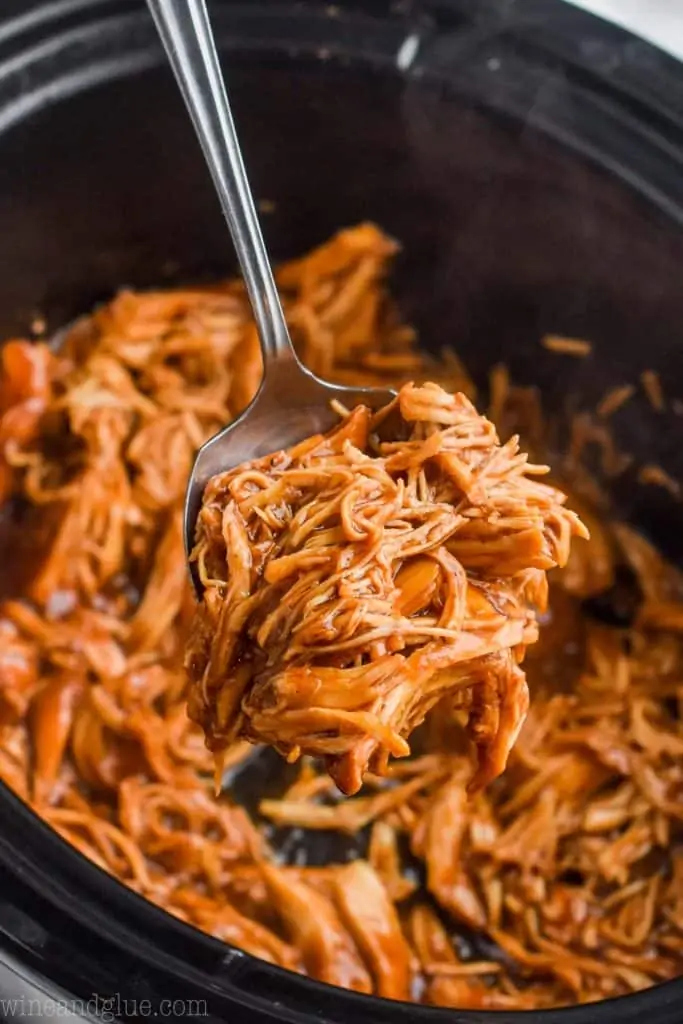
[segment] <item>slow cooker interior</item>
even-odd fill
[[[405,246],[396,268],[394,290],[407,317],[417,325],[423,345],[434,350],[451,345],[482,384],[492,364],[506,362],[516,382],[539,385],[550,408],[559,408],[569,394],[578,406],[592,407],[611,385],[636,381],[643,369],[659,370],[670,398],[683,371],[683,352],[677,338],[683,307],[679,276],[683,252],[682,233],[618,180],[518,123],[468,103],[441,84],[411,80],[364,65],[346,67],[324,56],[254,62],[248,55],[230,59],[229,81],[251,178],[265,209],[265,235],[275,259],[298,255],[342,227],[371,218]],[[0,252],[0,337],[23,333],[36,314],[46,315],[50,331],[125,285],[144,286],[223,275],[235,269],[231,245],[193,135],[167,69],[156,69],[94,87],[32,115],[4,135],[0,165]],[[655,413],[642,395],[615,417],[617,437],[638,459],[658,463],[674,477],[683,476],[675,413]],[[627,481],[613,488],[617,506],[675,559],[683,558],[677,507],[665,490],[634,487]],[[590,339],[595,347],[589,360],[570,360],[542,350],[538,341],[546,331]]]

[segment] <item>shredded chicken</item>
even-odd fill
[[[550,351],[561,354],[565,354],[582,358],[590,355],[592,351],[592,347],[591,343],[583,339],[569,338],[563,336],[553,335],[547,335],[542,340],[543,346]]]
[[[291,762],[303,753],[325,758],[329,772],[345,794],[357,793],[367,770],[382,774],[390,757],[410,754],[407,737],[445,695],[468,701],[470,732],[479,756],[472,788],[482,787],[502,772],[528,708],[528,691],[521,665],[527,645],[537,640],[537,613],[546,611],[546,571],[567,563],[572,535],[587,535],[577,515],[563,507],[564,494],[536,480],[548,467],[530,465],[514,437],[502,446],[492,425],[463,394],[450,395],[436,384],[405,385],[393,403],[373,415],[365,406],[356,408],[331,432],[218,475],[208,483],[198,521],[195,557],[204,591],[188,644],[187,663],[191,675],[190,716],[204,728],[210,748],[219,754],[241,736],[277,747]],[[395,412],[399,415],[391,437],[406,432],[405,441],[376,436]]]
[[[183,653],[195,607],[186,578],[179,514],[191,460],[198,445],[245,406],[261,379],[256,335],[242,285],[231,282],[204,289],[137,294],[127,291],[68,331],[60,352],[16,339],[3,345],[0,360],[0,551],[0,778],[92,862],[181,919],[276,965],[361,991],[449,1007],[508,1010],[550,1007],[619,996],[673,977],[683,970],[683,578],[643,537],[572,494],[572,503],[591,530],[591,541],[575,543],[567,568],[550,572],[550,605],[524,663],[532,695],[531,708],[503,775],[484,790],[467,794],[471,768],[463,733],[475,705],[469,689],[439,702],[412,738],[413,756],[388,763],[384,777],[367,770],[362,792],[343,800],[318,761],[303,756],[252,818],[234,797],[253,746],[240,740],[223,755],[230,784],[215,798],[212,760],[199,727],[187,719]],[[474,399],[475,389],[455,355],[431,362],[415,348],[413,332],[398,320],[381,279],[395,245],[369,224],[346,232],[277,273],[287,314],[301,357],[319,373],[342,382],[392,384],[425,378]],[[493,372],[490,414],[504,439],[523,428],[523,444],[542,459],[545,424],[532,391],[515,387],[500,366]],[[419,592],[433,597],[447,575],[434,557],[415,554],[401,615],[420,618]],[[359,854],[350,864],[343,849],[318,868],[301,862],[318,831],[353,843]],[[565,467],[576,473],[585,441],[609,447],[609,435],[588,433],[582,422]],[[264,817],[292,840],[304,829],[299,846],[272,850]]]

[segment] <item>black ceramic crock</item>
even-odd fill
[[[635,380],[645,368],[659,370],[670,399],[683,395],[683,68],[638,39],[557,0],[427,0],[423,2],[214,2],[212,10],[253,185],[269,209],[264,232],[277,259],[300,253],[342,226],[372,218],[404,243],[393,286],[427,348],[455,347],[479,379],[494,362],[506,361],[516,381],[539,385],[554,410],[570,395],[577,406],[592,406],[610,385]],[[0,0],[0,337],[23,333],[38,312],[55,328],[125,284],[144,286],[225,273],[235,267],[231,248],[198,148],[141,0]],[[124,888],[72,850],[0,786],[0,1019],[28,1014],[28,999],[62,998],[75,1010],[133,1019],[159,1017],[235,1022],[489,1024],[679,1024],[683,1019],[683,980],[598,1005],[534,1013],[436,1010],[358,996],[281,971],[186,927]],[[638,398],[614,418],[620,442],[637,456],[683,478],[680,415],[656,413]],[[616,506],[676,559],[683,560],[680,505],[654,488],[637,488],[628,479],[613,489]],[[541,349],[537,339],[548,331],[591,339],[595,351],[589,360],[564,360]],[[340,853],[331,841],[309,847],[315,861]],[[0,549],[0,578],[10,576],[12,551]]]

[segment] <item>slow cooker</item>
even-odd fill
[[[394,289],[427,348],[453,344],[480,380],[495,362],[506,362],[516,382],[540,385],[551,406],[571,401],[591,407],[610,384],[654,368],[683,399],[683,286],[683,73],[677,62],[649,44],[560,0],[438,0],[215,3],[212,12],[253,183],[268,212],[264,229],[274,258],[290,257],[318,243],[340,226],[371,218],[403,243]],[[227,273],[234,261],[210,182],[143,0],[1,0],[0,5],[0,337],[24,332],[37,313],[54,329],[125,284],[141,287]],[[441,1011],[354,995],[272,967],[184,925],[129,891],[69,847],[0,785],[0,1018],[55,1016],[63,1019],[142,1020],[151,1017],[227,1022],[401,1022],[494,1024],[676,1024],[683,1019],[683,979],[602,1004],[534,1013]],[[672,559],[683,560],[680,507],[665,490],[630,487],[627,480],[613,487],[620,513],[654,537]],[[620,441],[674,476],[683,473],[679,415],[639,408],[620,417]],[[536,342],[547,330],[592,339],[595,358],[558,365]],[[0,575],[7,575],[12,552],[3,550]]]

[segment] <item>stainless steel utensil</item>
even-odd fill
[[[259,392],[243,414],[200,448],[189,480],[185,504],[185,544],[188,557],[193,547],[196,521],[206,483],[212,475],[293,444],[308,436],[331,428],[339,419],[330,406],[335,398],[350,408],[361,403],[375,409],[390,401],[395,393],[387,389],[339,387],[319,379],[302,365],[293,348],[255,210],[221,72],[205,0],[148,0],[148,4],[200,141],[234,243],[257,326],[264,361],[264,376]],[[199,581],[191,564],[191,572],[195,588],[200,593]]]

